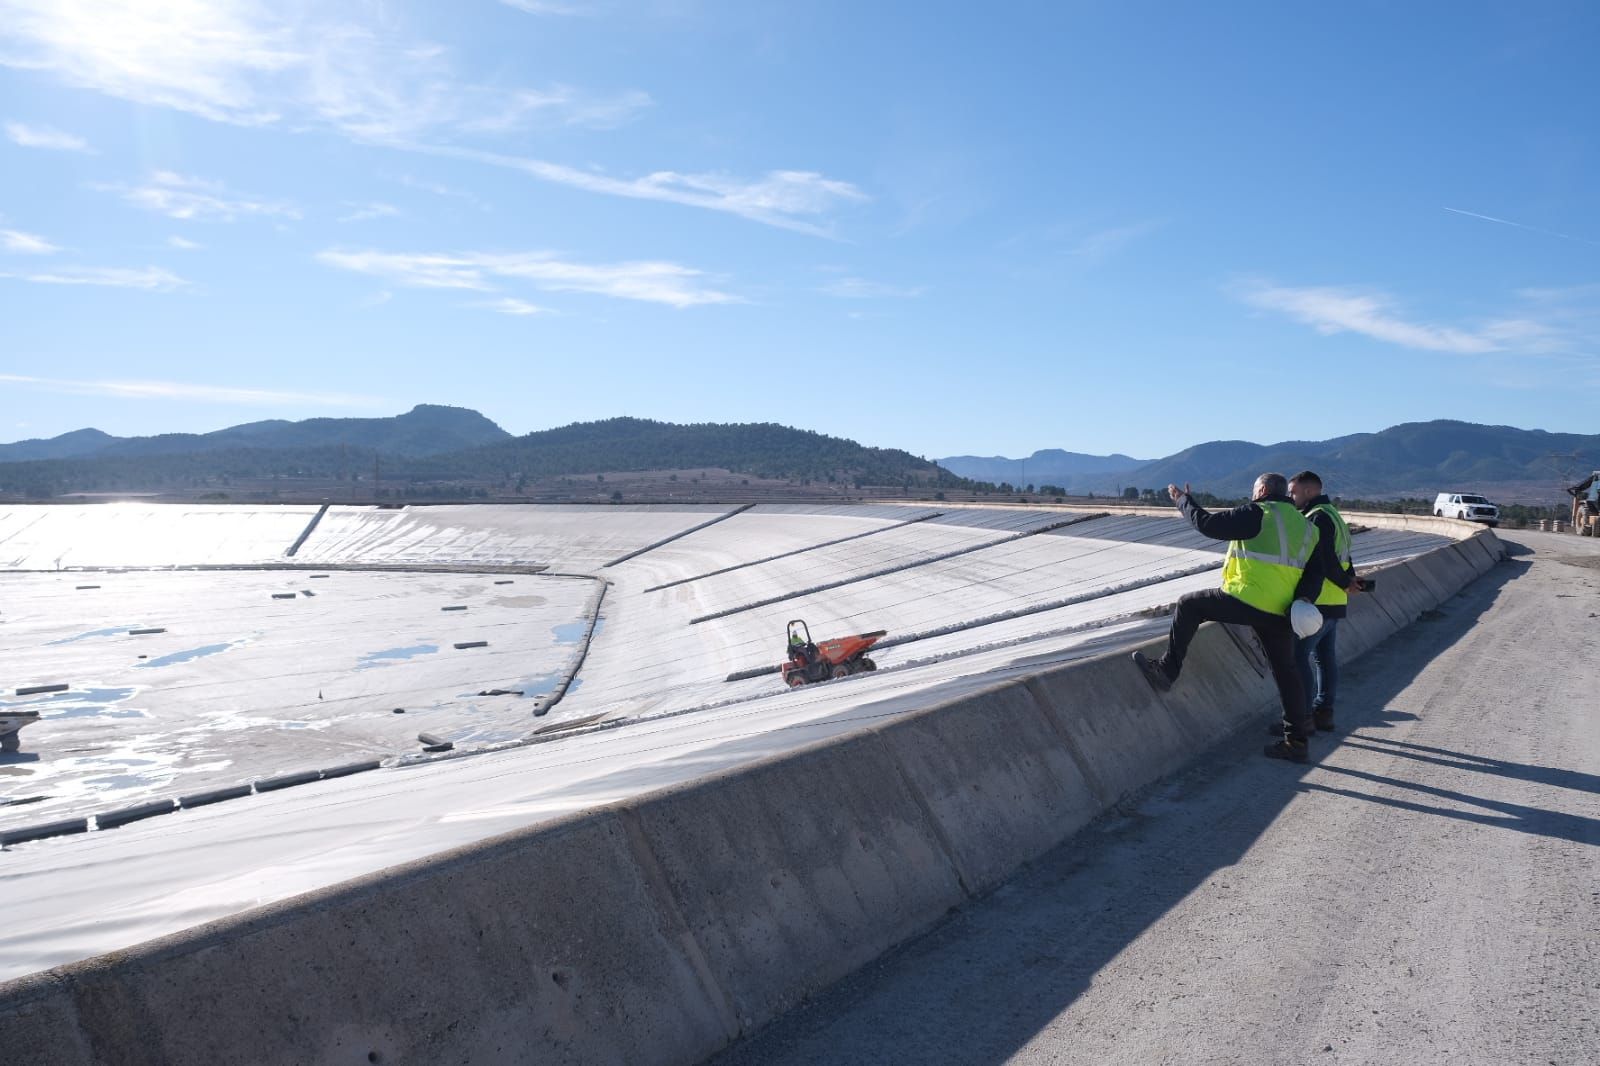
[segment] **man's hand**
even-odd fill
[[[1167,489],[1170,499],[1176,504],[1182,497],[1190,494],[1190,488],[1189,483],[1185,483],[1181,491],[1176,484],[1169,484]]]
[[[1363,579],[1359,577],[1354,576],[1347,590],[1348,593],[1360,593],[1366,591],[1365,583]]]

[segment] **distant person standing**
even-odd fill
[[[1211,513],[1194,501],[1188,486],[1168,485],[1168,494],[1197,531],[1209,538],[1229,541],[1221,588],[1181,596],[1173,616],[1167,651],[1153,662],[1137,650],[1132,657],[1155,690],[1165,693],[1179,677],[1187,650],[1202,621],[1215,621],[1249,626],[1256,634],[1269,661],[1283,708],[1283,738],[1265,748],[1266,756],[1303,763],[1308,756],[1308,737],[1314,731],[1294,659],[1294,636],[1287,615],[1295,600],[1314,601],[1323,580],[1315,552],[1318,534],[1287,495],[1287,482],[1281,473],[1264,473],[1256,479],[1250,503],[1225,511]]]
[[[1316,553],[1323,580],[1321,588],[1314,601],[1322,617],[1322,628],[1309,637],[1295,639],[1296,667],[1303,681],[1305,697],[1316,731],[1332,732],[1338,683],[1337,634],[1339,623],[1346,615],[1350,591],[1361,591],[1362,583],[1355,573],[1350,554],[1351,535],[1343,516],[1324,492],[1321,477],[1310,470],[1304,470],[1289,479],[1289,493],[1295,504],[1319,532]]]

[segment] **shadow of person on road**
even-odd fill
[[[1304,783],[1303,789],[1358,799],[1413,812],[1428,814],[1592,845],[1600,845],[1600,820],[1553,810],[1480,797],[1457,791],[1348,768],[1323,765],[1323,772],[1339,774],[1382,786],[1406,790],[1483,810],[1463,810],[1458,807],[1436,806],[1397,798],[1314,783]]]
[[[1580,771],[1526,764],[1385,738],[1357,734],[1342,741],[1342,745],[1400,757],[1445,768],[1470,770],[1589,793],[1600,794],[1600,776]],[[1385,745],[1381,749],[1373,744]]]

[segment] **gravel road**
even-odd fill
[[[1600,1061],[1600,542],[1567,535],[1509,532],[1510,560],[1344,672],[1338,736],[1313,741],[1313,766],[1272,763],[1255,754],[1264,737],[1237,735],[1188,771],[1095,825],[932,931],[716,1059],[717,1066],[805,1063],[1031,1064],[1282,1063],[1343,1064],[1592,1064]]]

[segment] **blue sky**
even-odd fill
[[[265,418],[396,414],[421,401],[474,407],[516,433],[621,414],[681,421],[776,421],[924,454],[1023,454],[1045,447],[1155,457],[1210,438],[1315,439],[1437,417],[1594,433],[1600,388],[1600,148],[1595,120],[1600,6],[1586,3],[766,3],[759,0],[457,0],[451,3],[0,0],[0,441],[94,426],[119,435],[205,430]]]

